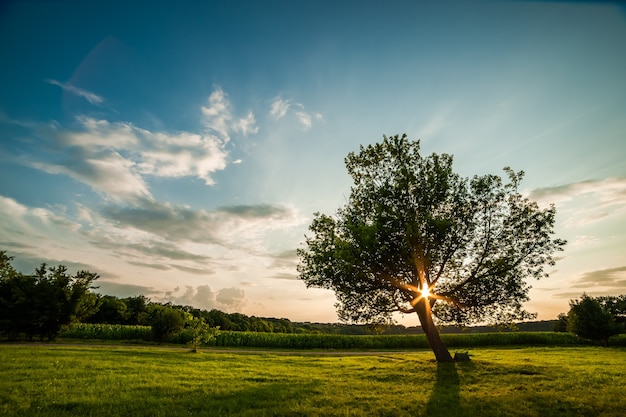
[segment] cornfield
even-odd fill
[[[87,339],[114,340],[139,340],[148,341],[152,340],[151,326],[128,325],[112,324],[98,324],[74,323],[62,332],[61,331],[60,337],[68,338]]]
[[[268,333],[252,332],[220,331],[218,335],[210,342],[210,346],[244,348],[304,349],[363,350],[402,349],[428,349],[428,343],[425,335],[356,335]],[[504,332],[498,333],[446,334],[441,336],[445,344],[450,348],[461,348],[491,346],[563,346],[584,344],[584,341],[568,333],[536,332]],[[151,328],[147,326],[139,326],[96,324],[73,324],[59,336],[66,338],[113,340],[137,340],[148,341],[152,340]],[[184,344],[191,340],[187,330],[183,330],[171,342]],[[626,345],[626,335],[620,335],[611,339],[611,345],[620,346]]]
[[[257,333],[251,332],[232,332],[226,331],[220,333],[212,344],[223,347],[247,347],[293,349],[334,349],[339,350],[362,349],[366,350],[391,349],[427,349],[429,345],[425,335],[356,335]],[[561,346],[583,344],[582,340],[570,334],[564,333],[538,332],[534,333],[520,332],[516,333],[453,334],[442,335],[443,342],[450,348],[458,348],[488,346],[509,346],[513,345],[532,346]]]

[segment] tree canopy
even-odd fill
[[[23,334],[29,339],[37,335],[41,339],[53,340],[64,326],[74,321],[78,321],[92,314],[97,308],[95,296],[90,290],[94,281],[98,278],[97,274],[83,270],[73,275],[69,274],[65,266],[49,267],[44,263],[31,275],[25,275],[16,271],[11,264],[13,257],[7,255],[5,251],[0,251],[0,333],[6,333],[10,339],[15,339],[19,334]]]
[[[584,293],[579,300],[574,300],[570,301],[570,310],[567,316],[568,320],[567,325],[568,330],[580,337],[602,343],[606,345],[610,337],[625,331],[624,316],[626,304],[626,296],[610,297],[612,296],[593,298]]]
[[[394,312],[417,313],[438,361],[452,360],[440,339],[432,317],[433,313],[440,321],[467,324],[482,322],[507,322],[533,317],[523,309],[530,287],[526,279],[545,277],[544,266],[554,264],[553,253],[565,246],[565,241],[552,238],[556,211],[554,206],[543,209],[517,191],[524,174],[505,167],[506,179],[491,174],[464,178],[454,172],[452,155],[434,153],[424,158],[420,153],[420,142],[396,135],[347,155],[345,163],[353,182],[347,202],[335,215],[315,214],[304,247],[299,249],[300,262],[297,270],[307,286],[333,289],[338,299],[338,313],[341,320],[353,322],[390,322]]]

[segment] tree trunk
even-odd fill
[[[416,308],[417,312],[422,328],[426,335],[429,343],[429,345],[435,355],[436,361],[440,363],[443,362],[453,362],[453,359],[444,343],[441,339],[439,332],[433,322],[430,302],[426,299],[422,299],[417,303]]]

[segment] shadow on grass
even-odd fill
[[[126,394],[96,399],[67,398],[59,399],[35,400],[21,406],[7,403],[12,408],[10,416],[29,417],[33,415],[67,417],[87,415],[97,417],[126,416],[145,417],[163,416],[172,417],[195,415],[207,416],[270,415],[315,415],[319,413],[311,412],[310,405],[302,407],[299,402],[303,392],[315,392],[318,384],[314,383],[302,384],[294,384],[283,381],[277,381],[272,378],[255,377],[242,380],[248,385],[236,390],[223,390],[206,387],[179,387],[165,386],[131,387]],[[209,380],[206,385],[213,385]]]
[[[457,363],[437,363],[436,380],[433,390],[426,406],[426,416],[432,417],[455,416],[460,416],[464,415],[460,402],[460,380],[457,369]]]

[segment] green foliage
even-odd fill
[[[597,297],[596,300],[600,303],[601,307],[610,313],[615,319],[616,323],[626,324],[626,295],[620,295],[618,296],[605,296]]]
[[[310,227],[311,235],[306,237],[305,248],[297,250],[301,261],[297,270],[307,286],[334,290],[338,301],[338,314],[343,321],[382,324],[389,323],[394,312],[417,313],[438,360],[450,360],[432,322],[431,310],[443,322],[466,324],[489,321],[504,323],[533,317],[523,309],[522,303],[528,300],[529,286],[525,279],[545,277],[544,266],[554,264],[553,252],[563,249],[565,241],[552,238],[556,212],[554,206],[542,209],[519,193],[518,188],[524,173],[505,168],[509,182],[493,174],[464,179],[452,170],[452,156],[445,154],[420,155],[420,143],[397,135],[348,154],[344,163],[354,182],[347,203],[333,216],[316,213]],[[435,295],[427,299],[421,296],[423,287]]]
[[[619,334],[617,335],[611,336],[608,341],[609,346],[620,347],[626,347],[626,334]]]
[[[307,334],[277,334],[246,332],[236,332],[222,331],[215,339],[214,346],[226,347],[264,348],[279,349],[323,349],[346,350],[422,349],[428,348],[429,344],[425,335],[357,335]],[[567,333],[532,332],[508,332],[504,333],[450,334],[442,334],[442,339],[448,347],[455,348],[489,346],[564,346],[581,344],[581,340]]]
[[[15,339],[22,335],[29,339],[37,335],[41,339],[54,340],[63,327],[73,322],[79,321],[92,313],[97,307],[95,298],[90,291],[93,282],[98,278],[97,274],[82,270],[71,276],[65,266],[49,267],[44,263],[37,269],[33,275],[26,275],[16,272],[10,264],[13,258],[6,255],[6,251],[0,251],[0,318],[0,332],[7,335],[9,339]]]
[[[160,343],[171,340],[175,336],[183,329],[185,323],[184,314],[181,310],[173,308],[169,306],[156,304],[151,304],[149,307],[148,323],[151,327],[154,340]]]
[[[600,299],[593,298],[585,294],[583,294],[580,300],[574,300],[570,301],[570,310],[568,316],[568,330],[580,337],[602,343],[606,345],[610,337],[624,331],[624,324],[616,322],[616,318],[606,305],[607,297]],[[601,301],[604,301],[604,306]]]
[[[276,355],[271,352],[239,354],[206,352],[202,355],[191,355],[184,351],[155,348],[17,346],[4,344],[0,347],[0,415],[8,417],[34,416],[43,417],[83,416],[102,417],[129,416],[143,417],[218,416],[337,416],[449,417],[539,416],[546,417],[585,416],[622,417],[626,408],[626,350],[589,347],[492,349],[470,350],[471,363],[437,364],[432,361],[428,352],[358,355]],[[418,390],[415,381],[423,381]]]
[[[179,339],[188,340],[186,343],[195,354],[202,345],[206,345],[213,341],[219,333],[219,327],[210,328],[206,322],[201,318],[195,318],[189,314],[185,323],[184,328],[179,335]]]
[[[554,325],[553,327],[553,331],[558,332],[567,332],[568,322],[568,315],[562,313],[558,315],[557,320]]]
[[[148,341],[152,340],[152,330],[150,326],[109,324],[74,323],[60,333],[60,337],[67,338],[106,340],[111,340]]]
[[[398,334],[380,335],[350,335],[311,333],[296,334],[224,331],[208,327],[208,336],[189,327],[189,320],[187,326],[169,340],[173,343],[186,344],[194,349],[193,341],[195,334],[202,338],[195,347],[210,346],[233,348],[256,348],[300,350],[314,349],[355,350],[407,350],[428,348],[428,342],[424,334],[407,335]],[[500,332],[494,333],[445,334],[441,336],[448,347],[455,348],[498,346],[568,346],[584,344],[583,340],[568,333],[534,332]],[[59,337],[80,339],[146,341],[153,340],[151,328],[147,326],[95,324],[77,323],[71,325],[61,333]],[[620,339],[611,337],[611,345],[620,346]],[[201,330],[205,325],[200,325]]]
[[[129,320],[129,315],[127,305],[124,301],[114,296],[105,295],[98,297],[98,309],[88,320],[89,322],[107,324],[126,324]]]
[[[301,260],[299,267],[300,276],[309,286],[333,289],[338,297],[340,316],[347,321],[362,322],[387,322],[394,311],[415,312],[419,301],[418,289],[426,285],[444,301],[435,310],[440,320],[467,324],[489,320],[503,322],[530,317],[522,308],[522,302],[527,301],[529,288],[524,279],[545,277],[544,265],[555,263],[551,253],[562,248],[564,241],[552,238],[555,213],[554,206],[543,210],[516,191],[524,175],[505,168],[509,182],[495,175],[476,176],[470,179],[461,177],[452,170],[452,156],[433,154],[427,157],[420,156],[420,144],[396,135],[384,138],[382,143],[360,148],[360,153],[350,153],[346,158],[346,166],[354,182],[347,204],[339,209],[335,217],[317,213],[310,227],[313,236],[307,236],[305,249],[298,250]]]

